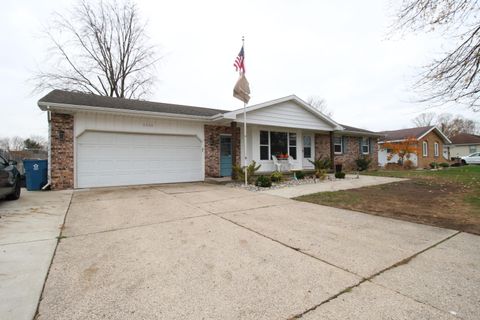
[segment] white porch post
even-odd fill
[[[247,172],[247,130],[246,132],[247,128],[246,109],[246,103],[244,103],[244,144],[244,164],[245,170],[244,168],[245,174],[245,185],[246,187],[248,183]]]

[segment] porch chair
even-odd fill
[[[295,168],[295,162],[292,156],[289,156],[288,159],[289,171],[292,172],[293,172],[293,176],[294,180],[298,180],[296,175],[296,171],[297,172],[302,170],[302,168]]]
[[[274,161],[274,166],[275,166],[277,171],[280,172],[281,172],[281,169],[282,165],[278,160],[276,156],[272,155],[273,163]]]

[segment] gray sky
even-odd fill
[[[158,82],[148,100],[234,110],[241,107],[242,103],[231,96],[237,75],[232,64],[241,46],[241,35],[246,37],[245,47],[247,75],[252,92],[250,105],[294,94],[305,100],[312,95],[324,97],[337,122],[372,130],[393,130],[412,126],[411,120],[428,106],[411,102],[416,98],[411,89],[419,68],[449,45],[434,34],[420,34],[388,39],[387,32],[395,11],[388,0],[346,1],[284,0],[242,1],[218,0],[191,1],[183,0],[170,1],[136,0],[144,18],[148,20],[148,29],[151,42],[159,46],[159,54],[163,56],[158,68]],[[36,102],[43,94],[30,95],[32,85],[26,82],[38,65],[45,61],[48,42],[41,37],[42,25],[47,24],[54,9],[61,12],[72,6],[73,0],[25,0],[4,2],[0,14],[0,39],[2,46],[0,53],[0,86],[2,94],[0,137],[18,135],[26,137],[33,134],[47,135],[46,115],[38,109]],[[461,106],[450,105],[432,111],[460,114],[471,119],[480,120],[480,114],[467,111]]]

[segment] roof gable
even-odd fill
[[[442,131],[435,126],[426,126],[424,127],[417,127],[398,130],[379,132],[384,135],[383,141],[401,141],[412,137],[418,140],[422,139],[424,137],[431,132],[435,131],[444,142],[445,143],[450,143],[450,140],[445,135]]]
[[[294,95],[251,106],[246,108],[247,118],[247,123],[266,125],[286,127],[310,129],[315,130],[340,130],[344,129],[340,125],[324,114],[312,107],[302,100]],[[243,122],[243,116],[244,108],[224,113],[223,118],[234,120],[238,122]]]

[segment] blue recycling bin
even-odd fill
[[[47,184],[48,180],[48,173],[47,175],[48,168],[48,164],[47,160],[40,160],[25,159],[23,162],[25,172],[26,182],[26,186],[27,190],[32,191],[41,190],[41,188]]]

